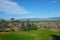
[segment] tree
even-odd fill
[[[28,18],[27,22],[22,21],[22,26],[21,24],[22,30],[27,31],[29,31],[31,27],[31,25],[29,20]]]
[[[38,30],[37,25],[35,25],[32,21],[32,25],[31,30],[37,30],[37,28]]]
[[[22,21],[21,27],[24,32],[26,29],[25,24],[24,26],[24,21]]]
[[[30,25],[30,21],[31,20],[27,19],[27,25],[26,30],[30,30],[31,24]]]
[[[6,20],[2,19],[0,21],[0,26],[2,30],[3,32],[6,25]]]

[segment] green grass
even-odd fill
[[[19,32],[11,32],[3,34],[0,34],[0,40],[47,40],[51,39],[51,34],[59,35],[59,32],[47,30],[48,29],[39,29],[41,30],[37,30],[25,31],[21,32],[23,31]]]

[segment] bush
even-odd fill
[[[11,31],[15,31],[13,28]]]
[[[35,25],[34,25],[30,28],[33,30],[37,30],[37,26]]]
[[[0,30],[0,32],[3,32],[3,30]]]

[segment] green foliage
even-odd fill
[[[16,30],[12,29],[11,29],[12,32]]]
[[[22,21],[21,27],[24,32],[25,30],[25,28],[24,21]]]
[[[22,27],[21,25],[23,31],[28,31],[33,30],[37,30],[37,26],[32,22],[31,23],[29,19],[28,18],[26,22],[25,25],[23,21],[22,23]]]
[[[30,20],[28,18],[27,21],[27,31],[29,31],[31,26],[30,24]]]
[[[31,29],[33,30],[37,30],[38,29],[36,25],[32,25]]]

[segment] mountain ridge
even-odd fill
[[[50,17],[52,18],[27,18],[21,19],[19,20],[23,20],[27,21],[27,19],[29,19],[31,21],[60,21],[60,17]]]

